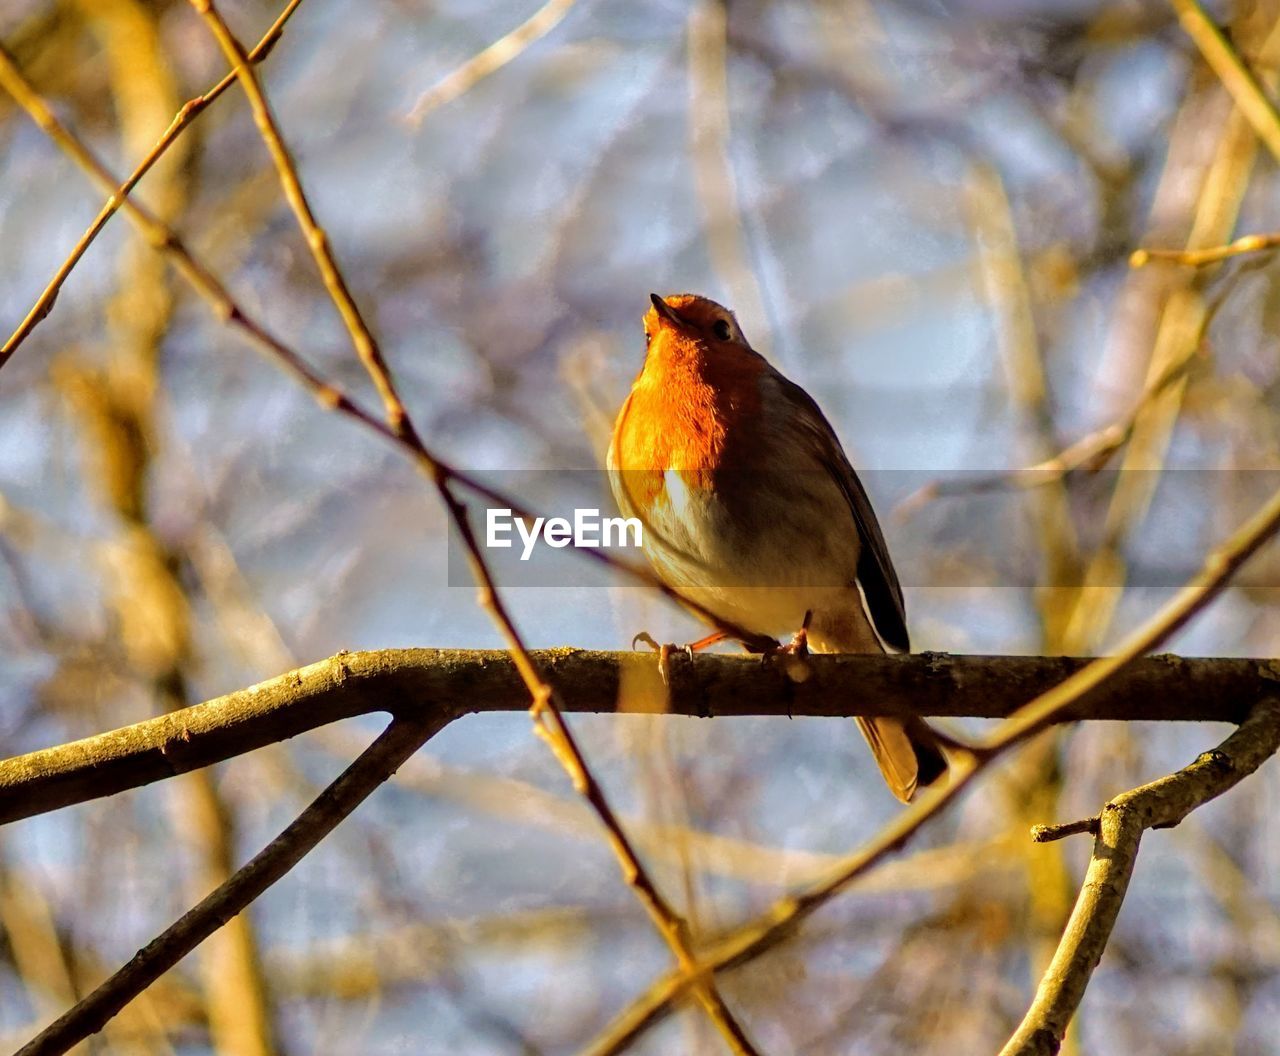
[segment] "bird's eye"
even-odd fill
[[[732,332],[730,325],[726,319],[717,319],[712,327],[712,331],[717,338],[722,341],[729,341]]]

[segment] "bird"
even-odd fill
[[[755,652],[906,653],[910,647],[902,589],[872,505],[836,434],[814,399],[751,347],[732,312],[709,298],[687,294],[653,295],[644,319],[646,350],[643,365],[617,415],[607,456],[609,484],[622,515],[640,520],[642,547],[657,577],[733,634],[719,630],[684,648],[691,651],[734,636]],[[857,718],[889,790],[902,802],[945,775],[949,764],[936,734],[920,717]],[[790,646],[777,645],[790,632]],[[657,644],[644,632],[636,638]]]

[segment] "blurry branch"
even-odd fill
[[[406,120],[418,126],[429,113],[463,95],[479,82],[518,57],[529,47],[555,28],[574,5],[575,0],[550,0],[525,22],[484,49],[447,75],[420,96],[406,116]]]
[[[69,951],[64,946],[56,925],[54,914],[39,884],[31,882],[32,878],[21,874],[7,860],[0,875],[0,921],[14,972],[22,982],[28,1001],[40,1015],[53,1012],[75,1001],[76,982]]]
[[[1097,817],[1057,829],[1056,835],[1066,835],[1087,825],[1096,835],[1092,857],[1074,909],[1061,942],[1024,1020],[1001,1051],[1001,1056],[1053,1056],[1101,958],[1125,896],[1144,831],[1176,826],[1195,809],[1230,789],[1280,749],[1280,702],[1271,696],[1255,705],[1246,721],[1216,749],[1204,753],[1186,768],[1109,800]]]
[[[1055,433],[1045,367],[1032,300],[1012,209],[1002,180],[996,168],[982,164],[975,169],[968,188],[968,207],[978,247],[977,258],[987,301],[995,318],[995,337],[1008,379],[1011,402],[1018,421],[1021,445],[1031,458],[1045,460],[1055,448]],[[1030,501],[1047,580],[1037,598],[1045,631],[1043,648],[1049,652],[1073,652],[1064,639],[1060,608],[1046,599],[1056,598],[1059,588],[1080,582],[1079,546],[1070,513],[1067,491],[1058,476],[1055,487],[1039,491]]]
[[[669,713],[695,717],[892,715],[1003,717],[1014,715],[1030,695],[1053,693],[1054,712],[1042,724],[1093,719],[1140,721],[1241,721],[1251,704],[1272,692],[1280,676],[1269,661],[1230,658],[1196,659],[1164,655],[1131,660],[1128,664],[1063,657],[911,655],[825,655],[806,658],[811,677],[796,684],[780,666],[749,657],[709,654],[672,662],[669,700],[664,694],[654,659],[647,654],[560,650],[535,651],[530,657],[566,695],[568,709],[582,713]],[[431,716],[447,713],[519,711],[527,707],[527,691],[514,660],[506,650],[409,649],[343,653],[204,703],[95,736],[0,761],[0,824],[144,785],[216,763],[355,715],[379,713]],[[1107,663],[1110,677],[1099,681],[1095,669]],[[1087,694],[1073,695],[1082,678],[1088,678]],[[634,692],[646,679],[653,691]]]
[[[1048,379],[1031,290],[1012,206],[998,169],[989,165],[976,165],[965,190],[986,300],[993,318],[995,341],[1004,367],[1021,458],[1042,460],[1056,449],[1056,433]],[[1021,504],[1032,520],[1044,583],[1032,591],[1041,629],[1040,650],[1047,653],[1079,653],[1068,637],[1070,604],[1063,604],[1081,585],[1081,555],[1066,486],[1060,476],[1053,486],[1037,489]],[[1019,915],[1025,932],[1031,970],[1037,973],[1050,961],[1056,939],[1069,911],[1072,888],[1062,854],[1017,855],[1024,872],[1027,911]],[[1012,825],[1021,828],[1040,817],[1055,815],[1062,788],[1061,766],[1057,765],[1060,741],[1055,732],[1039,738],[1003,773],[1002,792]]]
[[[1142,403],[1132,426],[1103,525],[1102,541],[1091,557],[1068,626],[1072,642],[1080,651],[1092,651],[1108,632],[1122,591],[1101,586],[1108,583],[1123,584],[1127,569],[1121,543],[1146,515],[1157,486],[1175,427],[1183,409],[1187,383],[1186,374],[1178,374],[1154,397]],[[1218,134],[1212,159],[1200,180],[1185,248],[1199,249],[1226,241],[1233,231],[1258,154],[1258,138],[1247,115],[1239,106],[1230,108]],[[1203,290],[1208,272],[1167,276],[1143,388],[1150,390],[1197,354],[1215,309],[1206,302]],[[1166,194],[1176,201],[1189,179],[1188,164],[1198,173],[1204,148],[1205,126],[1188,102],[1184,107],[1152,208],[1154,216]],[[1263,85],[1274,91],[1280,60],[1280,22],[1258,30],[1257,65]],[[1135,297],[1151,297],[1155,291],[1130,283]]]
[[[372,996],[398,986],[419,987],[437,981],[457,965],[462,947],[469,953],[509,958],[536,948],[572,949],[598,935],[603,927],[629,927],[635,918],[631,914],[571,905],[519,911],[496,912],[485,916],[426,923],[408,923],[395,928],[313,941],[303,948],[285,944],[270,952],[268,964],[277,987],[288,997],[352,999]]]
[[[276,839],[218,888],[143,949],[110,978],[18,1051],[17,1056],[57,1056],[102,1028],[122,1008],[203,941],[281,878],[452,717],[443,712],[432,715],[395,717],[378,739],[307,807]]]
[[[86,947],[74,929],[59,929],[46,895],[47,877],[6,864],[0,883],[0,920],[14,971],[21,977],[35,1020],[17,1029],[11,1024],[0,1037],[0,1050],[11,1051],[62,1009],[75,1003],[76,997],[108,974],[98,957]],[[176,980],[166,979],[159,982],[105,1028],[107,1048],[144,1056],[173,1053],[167,1039],[179,1033],[184,1026],[206,1026],[203,997]]]
[[[447,766],[435,758],[419,754],[395,775],[395,785],[420,795],[459,806],[471,813],[485,813],[507,824],[543,829],[552,837],[587,840],[597,839],[598,822],[580,799],[558,795],[525,781]],[[837,855],[794,848],[781,848],[680,824],[655,822],[639,816],[623,816],[623,821],[639,850],[656,863],[682,864],[685,847],[697,855],[701,872],[758,885],[808,881],[826,873],[838,860]],[[994,839],[929,850],[886,865],[866,879],[859,891],[931,890],[957,884],[976,874],[1004,868],[1010,863],[1000,852],[1013,849],[1012,837],[1001,835]],[[349,758],[357,733],[329,727],[315,733],[324,746]]]
[[[1258,78],[1239,56],[1198,0],[1170,0],[1182,26],[1220,80],[1260,140],[1267,146],[1274,158],[1280,161],[1280,115]]]
[[[922,826],[953,801],[993,761],[1053,722],[1062,721],[1104,687],[1114,688],[1116,677],[1135,668],[1138,658],[1161,644],[1185,625],[1224,589],[1235,571],[1280,530],[1280,490],[1221,546],[1209,554],[1201,571],[1182,588],[1177,595],[1120,643],[1115,654],[1093,661],[1016,710],[988,736],[975,744],[971,753],[954,758],[950,784],[929,789],[858,850],[851,853],[825,879],[796,894],[789,896],[712,946],[703,956],[703,965],[713,973],[748,963],[787,939],[804,920],[890,854],[900,849]],[[645,1030],[665,1016],[684,995],[688,981],[670,972],[624,1010],[585,1052],[594,1056],[621,1052]],[[1275,693],[1270,687],[1257,696],[1238,701],[1250,705]],[[1263,665],[1269,676],[1275,677],[1270,665]]]
[[[64,283],[89,247],[139,182],[173,144],[191,122],[234,82],[234,74],[229,73],[204,94],[188,100],[177,112],[168,128],[127,179],[116,187],[43,291],[22,322],[0,349],[0,368],[43,319],[49,314]],[[29,113],[38,112],[43,105],[20,75],[10,55],[0,45],[0,83]],[[302,1],[291,0],[248,56],[249,61],[256,64],[266,57],[282,34],[284,25]]]
[[[690,94],[688,112],[691,161],[697,194],[704,213],[707,246],[713,267],[723,278],[737,307],[755,334],[757,322],[763,327],[767,319],[762,293],[749,260],[737,185],[732,164],[728,66],[728,5],[722,0],[699,0],[687,18],[687,41]],[[755,336],[755,347],[767,353],[771,342]]]
[[[1140,417],[1153,402],[1187,374],[1195,360],[1187,357],[1173,363],[1151,384],[1147,386],[1132,408],[1123,418],[1087,434],[1058,453],[1033,465],[954,481],[933,481],[923,486],[899,502],[894,511],[896,519],[906,520],[937,499],[968,495],[1033,489],[1056,483],[1077,472],[1091,473],[1102,469],[1111,456],[1129,441]]]
[[[1256,959],[1275,964],[1280,960],[1280,910],[1264,890],[1254,885],[1242,865],[1222,844],[1224,833],[1210,822],[1192,818],[1190,824],[1179,827],[1176,834],[1182,847],[1181,852],[1190,860],[1194,858],[1205,879],[1207,890],[1219,904],[1226,919],[1247,935],[1247,940]]]
[[[956,480],[929,482],[899,502],[893,514],[902,521],[914,516],[922,507],[938,499],[967,495],[1032,489],[1056,483],[1077,472],[1094,473],[1131,440],[1141,421],[1165,394],[1181,384],[1192,367],[1205,332],[1225,302],[1229,286],[1200,311],[1194,330],[1196,340],[1188,343],[1180,355],[1153,357],[1151,376],[1127,415],[1082,437],[1058,453],[1029,466]],[[1229,203],[1239,196],[1224,191],[1224,185],[1240,186],[1242,172],[1247,175],[1247,160],[1242,161],[1238,129],[1229,128],[1207,183],[1208,200],[1197,215],[1196,228],[1227,226],[1236,213]],[[1130,256],[1130,266],[1140,268],[1153,258],[1203,266],[1240,253],[1280,246],[1280,235],[1244,237],[1225,247],[1177,250],[1139,249]],[[1269,59],[1280,58],[1280,32],[1269,37],[1265,53]],[[1164,361],[1157,374],[1155,358]]]
[[[192,602],[179,571],[181,558],[154,527],[153,481],[163,433],[157,422],[157,394],[162,386],[162,353],[174,306],[165,260],[132,239],[125,242],[116,290],[106,314],[107,362],[103,370],[88,369],[62,358],[54,364],[53,380],[68,400],[84,450],[87,482],[117,522],[105,579],[115,627],[138,683],[160,710],[174,710],[191,704],[188,687],[192,661]],[[157,127],[180,103],[153,18],[134,0],[82,0],[104,49],[124,148],[128,154],[147,152]],[[201,950],[198,960],[211,1044],[216,1051],[246,1056],[273,1056],[278,1050],[268,989],[260,964],[257,933],[248,913],[232,918]],[[193,900],[224,883],[234,871],[237,818],[216,784],[211,770],[189,774],[173,788],[171,831],[192,850],[186,882]],[[191,140],[175,143],[148,177],[152,206],[162,219],[177,215],[186,201],[187,184],[180,176]]]
[[[1216,263],[1235,256],[1270,250],[1280,247],[1280,234],[1255,234],[1242,237],[1224,245],[1198,250],[1184,250],[1149,248],[1141,248],[1134,251],[1129,258],[1130,267],[1141,268],[1154,261],[1163,261],[1195,267]]]
[[[456,496],[450,474],[424,444],[406,410],[379,349],[330,250],[327,235],[312,214],[293,161],[245,51],[211,0],[191,0],[192,7],[202,16],[231,64],[246,94],[257,125],[278,172],[283,192],[294,212],[329,293],[346,326],[360,360],[383,400],[388,434],[411,454],[417,466],[431,482],[464,546],[472,575],[479,588],[479,600],[502,634],[531,697],[530,711],[535,733],[543,739],[580,794],[597,814],[624,878],[672,952],[684,978],[691,983],[696,999],[737,1056],[753,1056],[756,1049],[718,992],[714,979],[700,972],[691,951],[689,927],[656,886],[632,846],[561,713],[562,702],[540,673],[511,617],[477,541],[466,506]]]

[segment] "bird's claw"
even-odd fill
[[[673,653],[683,653],[692,661],[694,654],[694,648],[692,644],[679,645],[671,643],[660,644],[646,630],[634,635],[632,642],[632,650],[636,649],[638,643],[643,643],[658,653],[658,668],[661,679],[665,685],[670,685],[670,659]]]

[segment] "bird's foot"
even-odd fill
[[[806,614],[801,627],[793,636],[790,642],[784,645],[776,643],[762,651],[762,663],[780,663],[793,681],[804,682],[812,673],[804,658],[809,655],[808,640],[808,631],[812,615],[810,610]]]
[[[728,636],[723,632],[715,632],[699,640],[681,645],[670,643],[660,644],[645,630],[633,636],[632,645],[633,651],[639,643],[644,643],[659,654],[659,673],[664,683],[670,685],[670,657],[676,653],[682,653],[692,661],[695,653],[721,641]]]
[[[777,646],[773,653],[801,657],[807,656],[809,651],[807,638],[808,634],[807,625],[796,632],[788,644]]]

